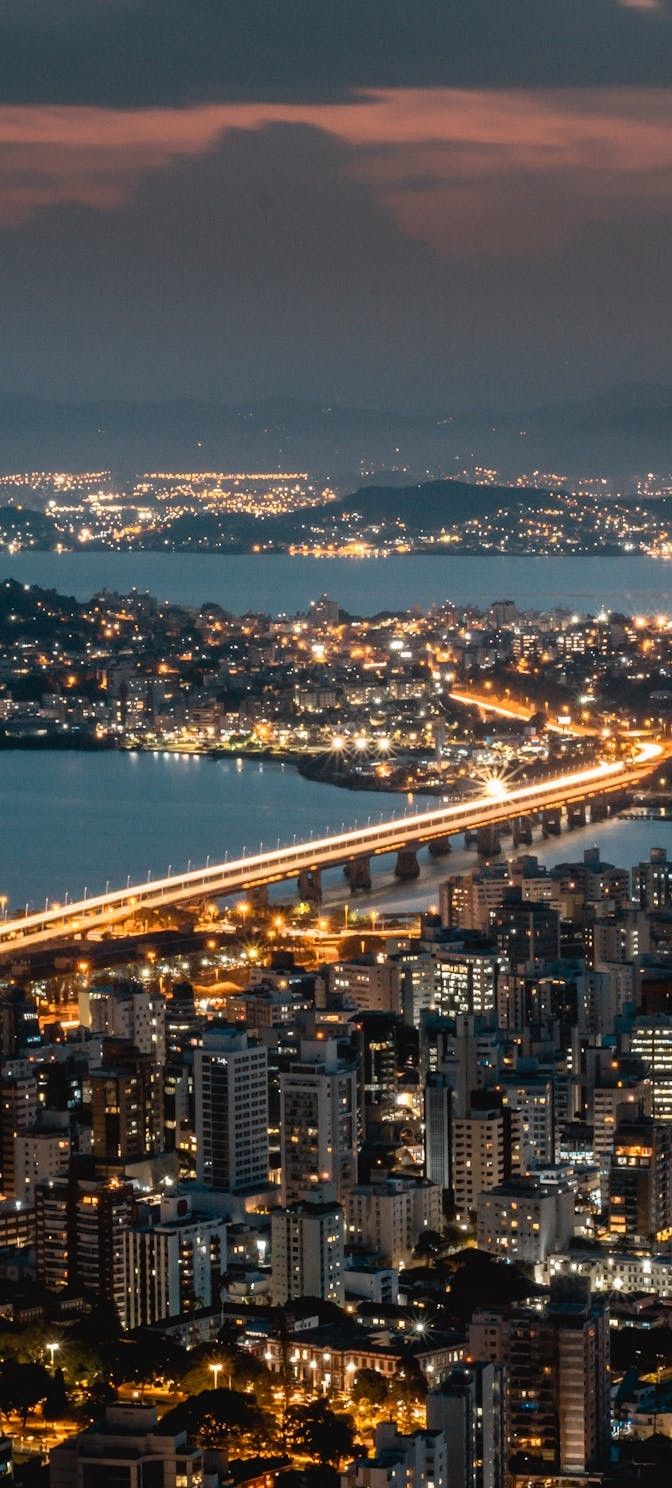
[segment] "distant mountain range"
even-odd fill
[[[477,464],[495,466],[505,478],[536,469],[570,475],[601,472],[626,479],[645,470],[672,470],[672,387],[625,384],[593,399],[505,413],[484,409],[413,414],[279,398],[237,407],[186,399],[152,403],[100,401],[73,404],[0,393],[0,472],[37,469],[113,469],[122,476],[153,469],[203,470],[290,469],[324,473],[345,488],[362,483],[363,471],[381,469],[413,476],[446,475]]]

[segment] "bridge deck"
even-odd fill
[[[359,856],[380,856],[409,846],[508,821],[517,816],[555,808],[637,785],[666,753],[660,744],[644,743],[634,761],[610,760],[572,773],[508,791],[498,799],[488,795],[366,827],[340,832],[312,841],[293,844],[200,869],[84,899],[80,901],[7,920],[0,924],[0,955],[55,941],[79,938],[123,920],[143,909],[155,910],[196,899],[225,897],[297,876],[300,872],[342,865]]]

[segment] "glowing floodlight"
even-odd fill
[[[485,795],[494,801],[503,800],[508,795],[508,789],[504,780],[500,777],[492,777],[485,784]]]

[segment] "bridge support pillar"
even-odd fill
[[[451,841],[449,837],[442,837],[434,840],[429,843],[429,852],[432,857],[439,858],[448,854],[451,852]]]
[[[488,858],[500,854],[501,850],[501,844],[499,832],[497,826],[483,826],[478,828],[477,833],[477,850],[480,856]]]
[[[527,845],[531,845],[533,840],[532,827],[532,822],[529,816],[515,817],[511,822],[513,838],[513,846],[517,847],[522,844]]]
[[[319,869],[306,869],[299,874],[297,886],[300,900],[318,906],[322,900],[322,891],[321,874]]]
[[[396,877],[403,881],[416,879],[420,872],[417,856],[417,845],[412,843],[398,850],[394,872]]]
[[[584,803],[574,803],[567,806],[567,827],[569,831],[578,827],[585,826],[586,822],[586,808]]]
[[[590,817],[591,823],[606,820],[608,815],[608,804],[606,798],[598,798],[591,799],[590,804]]]
[[[249,899],[253,909],[256,911],[262,911],[268,909],[269,903],[269,891],[267,885],[260,885],[250,890]]]
[[[546,838],[552,835],[557,836],[561,834],[561,812],[559,808],[542,811],[542,835]]]
[[[371,889],[371,879],[370,858],[366,856],[359,856],[344,866],[344,875],[349,884],[351,893],[365,892]]]

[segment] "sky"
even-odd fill
[[[239,404],[277,395],[414,411],[477,407],[512,408],[590,397],[619,382],[672,383],[672,297],[669,292],[672,231],[672,4],[667,0],[60,0],[3,0],[0,17],[0,390],[63,400],[197,398]]]

